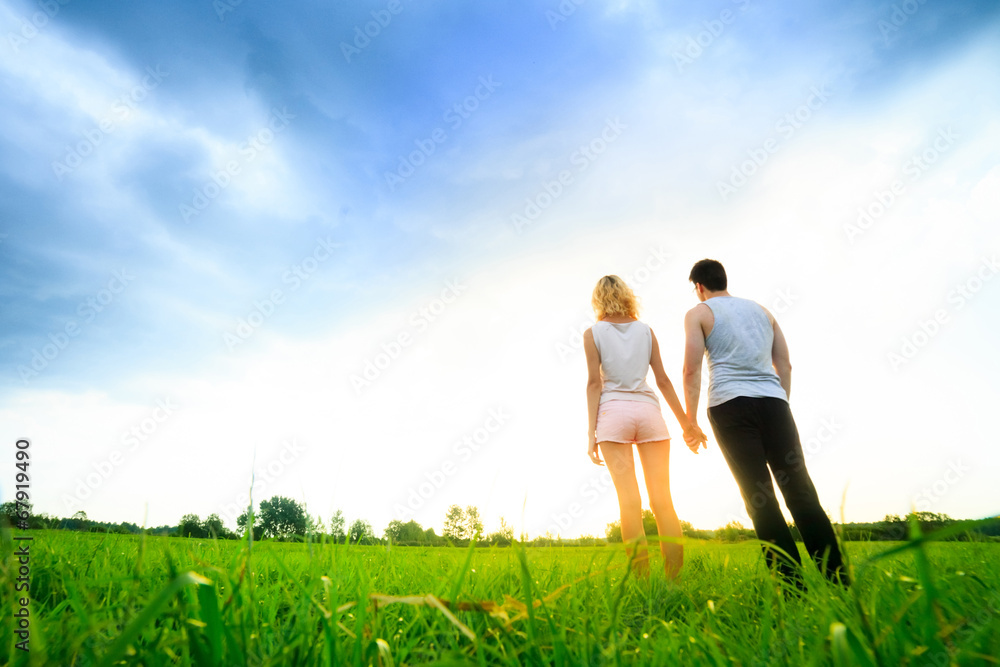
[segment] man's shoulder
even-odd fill
[[[712,312],[711,308],[706,302],[701,302],[694,306],[686,312],[686,317],[699,318],[709,316]]]

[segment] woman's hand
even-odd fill
[[[707,448],[707,437],[701,429],[696,423],[691,423],[684,431],[684,439],[686,444],[693,453],[697,454],[700,447]]]
[[[588,455],[594,464],[598,465],[605,465],[601,460],[596,441],[596,437],[592,435],[589,440],[588,449]]]

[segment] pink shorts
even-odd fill
[[[645,401],[613,399],[599,404],[596,431],[596,442],[640,443],[670,439],[668,429],[658,406]]]

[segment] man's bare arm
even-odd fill
[[[701,308],[696,306],[685,315],[685,350],[683,370],[683,383],[687,418],[693,425],[697,425],[697,413],[701,387],[701,373],[705,349],[705,338],[702,326]]]
[[[790,399],[791,379],[791,363],[787,343],[782,331],[776,320],[765,307],[765,311],[772,324],[774,334],[772,348],[772,363],[787,397]]]
[[[677,420],[686,436],[696,437],[692,432],[693,425],[687,417],[673,386],[663,367],[662,361],[657,338],[651,329],[652,345],[650,360],[650,366],[653,371],[657,386]],[[702,434],[698,434],[699,439]]]

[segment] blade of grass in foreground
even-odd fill
[[[223,643],[222,644],[223,627],[218,605],[215,586],[209,582],[197,585],[197,594],[199,602],[201,621],[205,624],[205,628],[211,650],[212,665],[220,665],[222,661]]]
[[[914,551],[914,556],[918,578],[924,590],[926,605],[922,620],[924,625],[924,643],[937,655],[943,654],[944,647],[940,639],[941,632],[938,603],[939,594],[931,576],[931,569],[929,561],[923,547],[923,543],[919,542]],[[917,517],[910,515],[910,535],[911,541],[918,542],[922,535]]]
[[[831,625],[830,632],[831,651],[836,665],[846,667],[875,667],[874,658],[854,633],[844,623],[835,622]]]
[[[457,574],[450,590],[448,599],[457,603],[459,593],[464,579],[470,567],[471,560],[476,547],[476,540],[472,539],[466,550],[466,555],[463,563]]]
[[[534,611],[534,598],[532,582],[523,543],[519,541],[517,544],[517,549],[516,554],[519,561],[523,592],[525,597],[525,603],[527,607],[527,634],[529,642],[529,649],[533,664],[542,664],[541,656],[535,636]]]
[[[201,584],[210,585],[211,582],[197,573],[189,571],[179,574],[168,585],[139,616],[132,621],[111,647],[100,663],[100,667],[107,667],[118,661],[125,653],[128,647],[135,639],[146,625],[156,617],[173,596],[185,586],[191,584]]]

